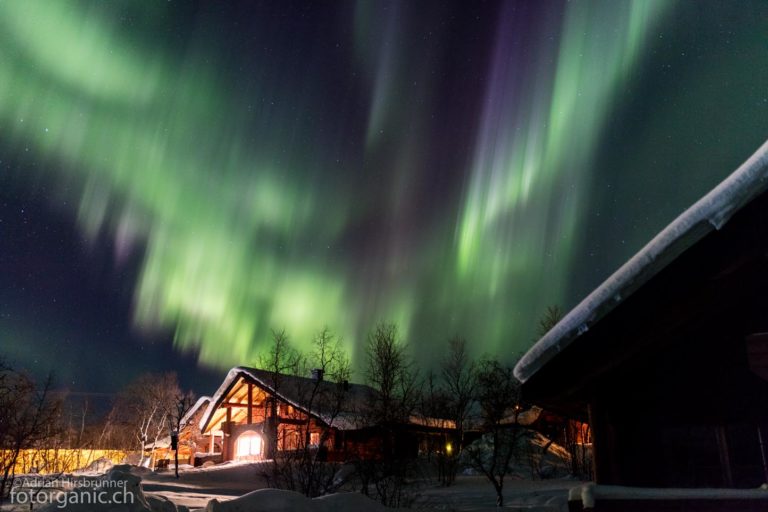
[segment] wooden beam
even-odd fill
[[[222,402],[220,406],[220,407],[225,408],[247,408],[248,404],[246,403],[232,402]]]
[[[226,414],[227,430],[231,435],[224,435],[222,441],[223,447],[222,451],[224,452],[222,457],[223,461],[229,460],[234,457],[232,457],[232,448],[231,443],[232,439],[231,434],[231,408],[226,408]]]
[[[253,414],[253,384],[249,382],[248,385],[248,394],[247,424],[252,424]]]

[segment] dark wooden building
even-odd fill
[[[556,412],[591,423],[594,445],[595,480],[599,484],[651,487],[704,487],[755,488],[768,481],[768,268],[768,142],[728,178],[681,215],[585,299],[528,352],[514,370],[523,383],[524,399]]]

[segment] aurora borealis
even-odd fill
[[[0,262],[7,272],[0,280],[0,345],[26,366],[61,364],[65,375],[75,375],[80,353],[107,350],[122,354],[125,373],[152,364],[161,370],[176,353],[184,364],[220,369],[252,362],[269,338],[270,329],[283,329],[300,348],[325,324],[339,334],[356,360],[368,330],[380,320],[396,322],[419,362],[427,366],[451,335],[466,336],[474,351],[509,358],[532,344],[538,318],[550,303],[570,307],[688,205],[723,178],[768,136],[768,6],[761,2],[730,4],[682,0],[501,2],[173,2],[0,0],[0,244],[15,245]],[[63,246],[80,266],[102,269],[91,282],[72,282],[59,267]],[[36,229],[54,225],[57,234],[26,243],[24,208],[38,211]],[[63,311],[48,301],[52,289],[65,289]],[[104,330],[100,323],[111,315],[127,320]],[[137,356],[151,345],[155,357]]]

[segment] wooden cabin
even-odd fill
[[[179,464],[200,465],[208,460],[218,461],[217,453],[205,453],[209,447],[208,438],[201,435],[198,425],[211,401],[211,396],[202,396],[192,406],[181,420],[181,430],[178,435],[178,444],[177,442]],[[165,469],[173,466],[175,458],[171,437],[169,434],[156,442],[145,444],[145,455],[149,456],[153,469]]]
[[[755,488],[768,481],[768,248],[768,142],[728,178],[681,215],[568,314],[523,357],[514,370],[521,382],[524,399],[563,415],[590,422],[593,437],[596,484],[664,488]],[[688,508],[656,502],[655,507],[634,508],[626,501],[615,508],[597,506],[594,510],[768,510],[768,500],[758,503],[712,502],[680,492],[689,498]]]
[[[424,438],[437,435],[451,430],[445,420],[412,418],[401,425],[389,426],[385,429],[366,420],[366,407],[374,391],[368,386],[351,383],[337,383],[324,380],[321,372],[314,371],[311,378],[279,374],[248,367],[236,367],[231,370],[211,400],[199,424],[201,434],[209,445],[207,452],[212,455],[220,446],[220,455],[215,461],[268,459],[282,453],[309,448],[326,460],[342,461],[357,458],[375,458],[380,456],[384,445],[391,446],[398,456],[416,456]],[[392,437],[384,444],[384,435]]]

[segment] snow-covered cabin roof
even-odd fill
[[[211,402],[212,398],[209,396],[201,396],[182,418],[180,423],[182,427],[188,424],[201,409],[205,407]]]
[[[526,381],[626,298],[711,231],[721,228],[739,210],[768,189],[768,140],[754,154],[726,179],[680,215],[572,310],[544,336],[523,356],[514,369],[515,376],[522,382]]]
[[[314,404],[310,409],[307,403],[308,394],[316,382],[309,378],[281,374],[277,386],[274,381],[272,372],[254,368],[240,366],[231,369],[222,383],[211,399],[206,410],[199,424],[201,431],[205,431],[215,412],[223,400],[241,377],[250,380],[270,394],[340,430],[356,429],[362,426],[359,422],[361,411],[373,392],[372,388],[366,385],[349,383],[346,388],[342,411],[323,410],[322,404]],[[321,392],[333,392],[338,384],[331,381],[320,381],[319,385]]]

